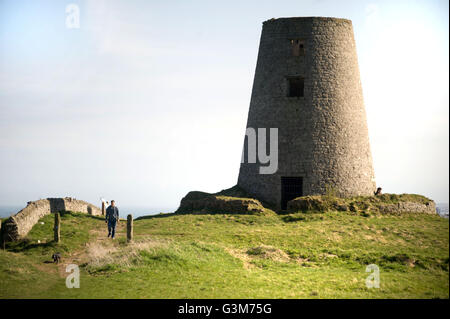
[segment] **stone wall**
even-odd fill
[[[305,211],[314,211],[318,212],[333,211],[356,212],[390,214],[407,213],[416,213],[437,214],[435,202],[432,200],[423,196],[415,194],[384,194],[379,196],[362,196],[346,198],[333,197],[329,196],[305,196],[297,198],[288,202],[288,211],[292,212]]]
[[[26,207],[13,216],[3,222],[2,231],[2,237],[4,241],[14,241],[26,236],[26,235],[38,221],[42,217],[51,213],[66,211],[69,211],[85,213],[92,215],[101,215],[101,209],[91,204],[84,201],[75,199],[70,197],[64,198],[50,198],[33,201],[28,202]]]
[[[343,196],[372,195],[376,187],[367,127],[352,21],[344,19],[315,17],[305,18],[284,18],[267,20],[263,25],[248,117],[247,128],[274,128],[278,128],[279,149],[278,170],[275,174],[263,175],[259,173],[259,167],[268,164],[241,163],[238,185],[259,200],[279,206],[281,199],[281,176],[295,176],[303,178],[303,195],[325,194],[330,187]],[[288,97],[288,77],[297,76],[304,78],[304,97]],[[304,45],[304,55],[293,55],[291,40],[300,39]],[[244,143],[244,155],[248,154],[247,143]]]
[[[409,202],[402,202],[400,203],[384,205],[380,205],[378,208],[380,213],[394,213],[403,212],[418,213],[437,214],[436,207],[435,203],[433,202],[425,204],[421,203]]]

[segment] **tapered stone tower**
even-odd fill
[[[278,170],[272,174],[260,174],[260,166],[266,166],[257,159],[256,163],[248,163],[248,137],[244,143],[245,162],[241,163],[238,185],[257,198],[273,205],[279,209],[285,209],[287,201],[302,195],[324,194],[331,190],[343,196],[362,195],[372,195],[376,187],[368,135],[368,131],[352,24],[350,20],[334,18],[314,17],[272,19],[264,22],[261,37],[248,117],[247,128],[267,128],[267,143],[269,143],[269,128],[278,128]]]

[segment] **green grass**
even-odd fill
[[[300,213],[281,215],[248,215],[214,214],[187,215],[163,214],[134,220],[134,244],[126,244],[123,222],[116,241],[104,240],[105,223],[102,219],[81,214],[67,213],[61,216],[61,245],[51,242],[53,216],[45,216],[32,230],[25,241],[8,245],[6,251],[0,251],[0,298],[393,298],[449,298],[449,221],[436,215],[414,214],[366,216],[344,212]],[[81,253],[81,289],[69,289],[65,287],[64,265],[47,263],[54,251],[61,251],[64,263],[75,260]],[[373,263],[380,267],[380,289],[366,289],[366,266]],[[105,253],[100,248],[95,256],[87,247],[86,243],[96,243],[111,250]]]

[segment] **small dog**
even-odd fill
[[[53,254],[52,257],[54,263],[58,264],[61,260],[61,254],[58,252],[57,252]]]

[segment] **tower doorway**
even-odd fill
[[[287,209],[287,202],[293,199],[298,197],[303,196],[303,177],[281,177],[281,207],[282,211]]]

